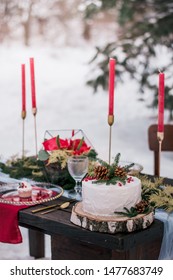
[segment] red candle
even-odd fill
[[[25,64],[22,64],[21,67],[21,71],[22,85],[22,112],[26,112],[26,89],[25,74]]]
[[[110,57],[109,64],[109,110],[108,114],[110,115],[114,115],[114,89],[115,73],[115,59],[111,58]]]
[[[32,102],[32,107],[33,109],[36,108],[36,99],[35,84],[35,79],[34,64],[34,58],[30,58],[30,68],[31,82],[31,86]]]
[[[164,130],[164,73],[159,73],[159,84],[158,101],[158,132],[163,132]]]

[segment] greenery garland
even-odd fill
[[[39,160],[34,156],[19,158],[16,156],[11,157],[8,161],[4,163],[0,162],[0,168],[3,173],[8,174],[11,178],[18,179],[28,178],[34,181],[50,183],[58,185],[68,190],[74,188],[75,184],[75,180],[71,177],[69,173],[66,165],[67,161],[67,156],[63,157],[64,155],[61,150],[54,158],[50,160],[49,165],[46,160]],[[95,160],[97,154],[94,150],[90,150],[87,156],[91,162]]]
[[[153,181],[145,175],[145,176],[140,175],[137,177],[141,180],[142,184],[142,199],[147,200],[148,200],[151,206],[155,208],[153,209],[163,209],[170,213],[171,212],[173,211],[173,186],[168,184],[164,184],[163,182],[164,178],[160,177],[158,178],[154,178],[154,181]]]
[[[38,160],[34,157],[27,157],[23,159],[14,157],[5,163],[0,162],[0,167],[2,171],[10,176],[10,177],[18,179],[25,178],[31,179],[36,181],[54,183],[58,185],[63,185],[63,189],[69,189],[74,187],[74,181],[69,174],[67,170],[63,170],[63,173],[61,174],[54,171],[54,178],[52,179],[50,175],[46,170],[44,162]],[[147,175],[141,175],[143,174],[135,175],[141,180],[142,186],[142,200],[149,202],[149,207],[152,207],[154,209],[162,209],[168,212],[173,212],[173,186],[168,184],[164,185],[163,180],[165,178],[156,178],[152,181]],[[136,209],[131,209],[129,210],[125,209],[124,213],[128,216],[134,216],[133,212]],[[146,207],[144,211],[148,211]],[[91,165],[93,164],[91,160]],[[57,169],[57,162],[56,167]]]

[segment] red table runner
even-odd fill
[[[59,193],[53,190],[47,190],[42,188],[38,186],[34,186],[33,189],[36,193],[33,192],[32,198],[29,198],[27,202],[32,204],[30,205],[24,205],[26,204],[19,205],[15,204],[5,203],[4,202],[0,203],[0,242],[15,244],[23,242],[22,241],[22,237],[18,222],[18,212],[23,209],[33,206],[34,202],[32,201],[36,201],[37,203],[45,201],[49,201],[50,199],[58,197]],[[18,194],[12,194],[7,197],[9,202],[20,202],[20,198],[19,198]]]
[[[18,214],[19,210],[29,207],[28,205],[20,205],[20,206],[2,203],[0,205],[0,242],[15,244],[23,242],[22,241],[22,237],[20,229],[18,223]]]

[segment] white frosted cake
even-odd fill
[[[95,180],[84,180],[82,183],[82,203],[83,211],[90,214],[100,216],[110,216],[115,215],[115,212],[119,212],[124,211],[124,207],[129,209],[134,206],[141,201],[141,181],[136,177],[131,176],[127,176],[125,183],[119,182],[115,184],[108,184],[107,186],[105,182],[95,183],[94,184]]]
[[[19,183],[18,189],[17,187],[18,193],[20,198],[30,198],[32,194],[32,186],[27,182],[23,182]]]

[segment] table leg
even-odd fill
[[[45,254],[45,241],[44,234],[41,232],[36,230],[30,229],[28,230],[29,240],[29,250],[30,256],[31,256],[37,259],[38,258],[44,258]]]

